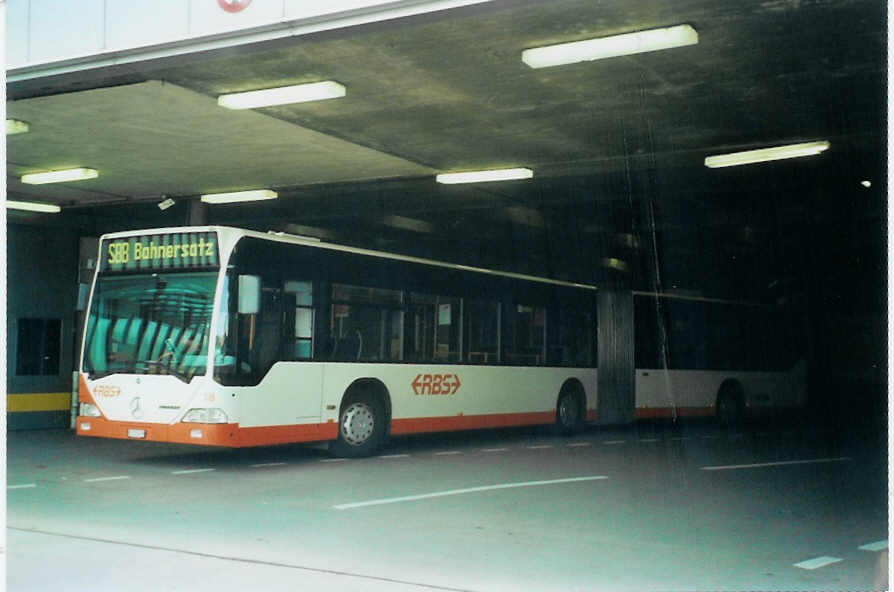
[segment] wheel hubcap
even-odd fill
[[[572,397],[563,398],[559,408],[559,416],[560,422],[564,425],[572,425],[577,420],[577,410]]]
[[[373,434],[375,426],[375,419],[371,408],[367,405],[363,403],[353,403],[344,411],[341,428],[341,433],[344,440],[348,443],[355,446],[360,445],[367,441]]]

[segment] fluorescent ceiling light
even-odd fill
[[[334,81],[323,81],[315,83],[304,84],[222,95],[218,97],[218,104],[229,109],[248,109],[287,104],[338,98],[345,96],[346,90],[344,86]]]
[[[22,182],[28,184],[43,184],[84,180],[98,177],[98,170],[87,168],[74,168],[69,169],[38,173],[26,174],[21,177]]]
[[[689,24],[650,30],[613,36],[566,43],[529,49],[522,52],[522,62],[533,68],[549,67],[660,50],[698,44],[698,33]]]
[[[388,215],[383,218],[384,225],[391,227],[409,231],[429,234],[434,232],[435,229],[433,225],[425,221],[413,218],[396,215]]]
[[[529,179],[533,177],[533,170],[526,168],[513,168],[509,169],[502,169],[439,174],[436,177],[436,182],[444,184],[453,184],[483,182],[500,181],[522,179]]]
[[[9,209],[13,209],[49,213],[58,213],[62,210],[59,206],[55,205],[31,202],[17,201],[6,200],[6,207]]]
[[[602,266],[624,272],[628,271],[628,266],[626,262],[622,260],[615,258],[608,257],[606,258],[602,258],[601,261]]]
[[[866,188],[870,188],[872,184],[871,181],[867,180],[863,180],[862,182],[861,180],[861,185]]]
[[[157,207],[161,210],[165,210],[176,204],[174,199],[170,198],[167,198],[157,204]]]
[[[240,202],[266,200],[278,198],[277,192],[265,189],[263,190],[255,190],[236,192],[225,193],[207,194],[201,196],[201,201],[207,203],[216,204]]]
[[[322,239],[329,239],[334,237],[334,234],[328,230],[316,227],[296,224],[287,224],[284,228],[289,234],[307,237],[319,240]]]
[[[718,168],[778,160],[818,155],[830,147],[830,143],[826,141],[819,141],[815,142],[802,143],[740,152],[706,157],[704,163],[708,168]]]
[[[6,119],[6,136],[29,132],[30,127],[29,124],[26,122],[14,119]]]

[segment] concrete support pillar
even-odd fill
[[[200,200],[196,199],[190,201],[188,205],[187,214],[185,224],[188,226],[199,226],[208,224],[208,206]]]
[[[597,414],[598,422],[602,424],[626,424],[634,421],[635,405],[635,367],[634,356],[633,295],[631,290],[616,288],[600,288],[597,297],[598,331],[598,405]]]

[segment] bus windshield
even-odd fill
[[[87,322],[83,369],[93,378],[119,373],[138,374],[170,374],[188,382],[193,376],[205,374],[207,366],[208,339],[217,272],[175,273],[120,276],[100,276],[97,281]]]

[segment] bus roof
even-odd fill
[[[593,285],[519,273],[471,266],[430,259],[327,242],[317,238],[276,231],[265,232],[220,225],[204,225],[206,226],[167,227],[109,233],[101,235],[101,239],[188,232],[215,232],[229,235],[233,243],[243,236],[278,242],[300,245],[323,249],[452,269],[578,289],[597,291],[598,287]],[[760,306],[758,302],[707,297],[698,295],[632,290],[635,296],[649,296],[671,299]]]
[[[418,257],[326,242],[316,238],[274,231],[264,232],[219,225],[210,225],[206,226],[170,227],[118,232],[103,234],[100,239],[113,239],[127,237],[176,233],[211,232],[228,235],[235,240],[244,236],[279,242],[382,258],[496,276],[594,291],[599,288],[592,285],[518,273],[477,267]]]

